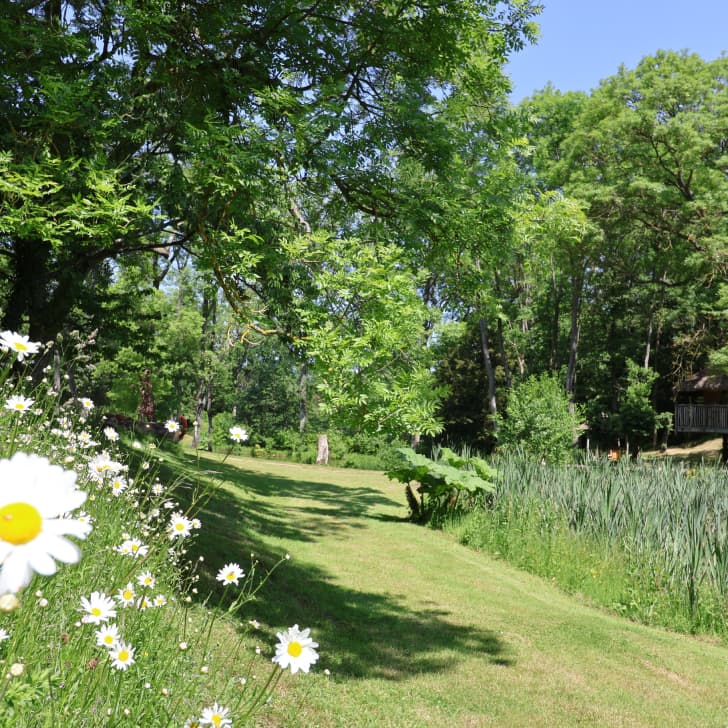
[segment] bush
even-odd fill
[[[510,394],[504,417],[498,416],[498,438],[500,447],[507,449],[521,448],[527,456],[551,463],[564,463],[572,460],[581,417],[579,410],[570,411],[570,403],[563,387],[555,374],[545,373],[539,376],[531,376],[514,388]]]

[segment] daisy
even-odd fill
[[[104,427],[103,433],[107,439],[111,442],[117,442],[120,438],[118,432],[112,427]]]
[[[100,629],[95,632],[97,646],[100,646],[112,649],[118,646],[120,637],[117,624],[113,624],[103,625]]]
[[[152,486],[151,490],[154,495],[161,495],[163,492],[163,487],[161,483],[157,482],[155,482]]]
[[[0,332],[0,348],[6,351],[14,351],[17,355],[17,360],[22,362],[26,356],[37,353],[40,346],[40,342],[30,342],[28,336],[23,336],[17,333],[9,331]]]
[[[0,642],[4,641],[9,639],[11,635],[8,631],[3,628],[0,628]]]
[[[90,531],[90,525],[62,516],[80,507],[86,499],[86,493],[75,488],[76,473],[52,464],[44,457],[17,452],[8,460],[0,460],[0,594],[17,592],[29,583],[34,571],[48,577],[56,572],[55,559],[67,563],[76,563],[80,557],[80,551],[76,545],[63,536],[70,535],[83,539]]]
[[[115,598],[121,606],[125,608],[133,605],[136,595],[132,584],[128,583],[124,588],[118,590]]]
[[[197,518],[193,518],[191,521],[192,528],[198,530],[196,529],[201,529],[202,525],[201,521]]]
[[[232,720],[226,716],[229,714],[229,708],[221,706],[216,702],[215,702],[212,707],[205,708],[202,712],[200,723],[201,726],[205,725],[214,726],[214,728],[220,728],[230,726],[232,726]]]
[[[121,476],[117,475],[113,477],[110,483],[112,493],[114,496],[118,496],[125,490],[127,486],[127,481]]]
[[[315,649],[319,644],[309,639],[310,629],[300,630],[297,624],[283,633],[276,633],[280,641],[276,646],[276,655],[271,659],[284,669],[290,666],[292,675],[296,673],[299,669],[306,673],[318,659],[318,654]]]
[[[91,595],[89,600],[81,596],[81,601],[82,609],[86,612],[81,621],[87,623],[100,624],[117,615],[114,602],[110,597],[103,593],[95,591]]]
[[[94,403],[91,399],[82,397],[83,398],[78,398],[78,400],[81,404],[84,409],[88,411],[89,411],[95,407]]]
[[[144,611],[152,607],[153,605],[149,598],[147,596],[143,596],[139,601],[137,606],[140,611]]]
[[[23,413],[31,408],[35,400],[19,395],[13,395],[6,400],[5,408],[11,411],[15,411]]]
[[[171,420],[166,421],[164,426],[166,430],[170,433],[177,433],[180,429],[180,425],[176,421],[169,419]]]
[[[244,572],[237,563],[228,563],[219,570],[216,577],[217,580],[227,585],[232,583],[238,585],[238,580],[244,576]]]
[[[109,654],[112,662],[112,667],[118,670],[125,670],[131,665],[135,663],[134,656],[135,648],[128,644],[120,641],[115,648],[111,650]]]
[[[123,555],[129,555],[137,558],[140,556],[145,556],[148,552],[148,546],[144,544],[138,539],[127,539],[120,545],[115,547],[114,550]]]
[[[246,441],[248,439],[248,435],[245,429],[237,426],[234,426],[229,429],[230,436],[233,441],[238,442]]]
[[[103,480],[105,476],[118,473],[122,468],[122,464],[111,459],[107,452],[103,452],[95,457],[88,463],[88,467],[91,477],[98,482]]]
[[[167,600],[165,596],[161,594],[158,594],[158,595],[154,597],[153,603],[155,607],[161,607],[166,605],[167,604]]]
[[[156,582],[155,578],[150,571],[146,571],[141,573],[137,576],[137,585],[150,588],[154,588]]]
[[[200,723],[198,719],[194,718],[190,718],[184,722],[183,728],[200,728]]]
[[[187,517],[180,513],[173,513],[167,529],[170,539],[189,536],[191,531],[192,523]]]

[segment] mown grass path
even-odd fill
[[[230,457],[224,464],[204,456],[200,462],[226,481],[206,513],[204,549],[207,559],[229,560],[252,549],[264,554],[292,554],[292,559],[275,574],[247,615],[278,629],[292,625],[311,626],[320,645],[321,660],[311,675],[295,676],[285,682],[283,693],[259,723],[266,726],[408,727],[515,726],[728,726],[728,647],[635,624],[590,607],[541,580],[461,546],[446,535],[401,521],[406,509],[402,488],[379,473],[307,466]]]

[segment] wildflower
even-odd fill
[[[6,351],[12,351],[16,352],[18,361],[22,362],[26,356],[37,353],[40,346],[40,342],[30,342],[28,336],[23,336],[17,333],[8,330],[0,333],[0,348]]]
[[[5,408],[12,411],[23,413],[31,408],[35,400],[28,398],[21,395],[13,395],[6,400]]]
[[[114,550],[123,555],[129,555],[137,558],[140,556],[145,556],[148,552],[148,546],[144,544],[138,539],[126,539],[121,545],[116,546]]]
[[[0,642],[4,641],[9,639],[11,635],[8,631],[3,628],[0,628]]]
[[[120,637],[117,624],[113,624],[103,625],[100,629],[95,632],[97,646],[100,646],[112,649],[118,646]]]
[[[0,460],[0,563],[2,567],[0,574],[0,594],[18,591],[29,583],[34,571],[48,577],[57,571],[54,559],[67,563],[76,563],[80,557],[80,551],[76,545],[63,537],[69,535],[85,539],[91,527],[74,519],[56,517],[74,511],[86,500],[86,493],[75,488],[76,474],[51,463],[45,458],[18,452],[9,460]]]
[[[175,433],[180,430],[180,426],[175,420],[169,419],[171,420],[166,421],[164,426],[166,430],[170,433]]]
[[[189,536],[191,531],[192,523],[187,517],[180,513],[173,513],[169,525],[167,529],[170,539]]]
[[[191,525],[193,529],[198,530],[196,529],[201,529],[202,525],[201,521],[197,518],[193,518],[191,521]]]
[[[166,605],[167,601],[166,597],[162,594],[158,594],[158,595],[154,597],[153,603],[155,607],[161,607]]]
[[[229,428],[229,433],[232,440],[236,442],[242,442],[248,440],[248,435],[245,429],[237,426]]]
[[[117,497],[125,490],[127,486],[127,481],[121,476],[117,475],[113,477],[110,483],[112,494]]]
[[[83,397],[82,398],[78,398],[78,400],[81,404],[84,409],[88,411],[89,411],[95,407],[94,403],[91,399]]]
[[[125,670],[131,665],[135,663],[134,656],[135,648],[124,642],[119,642],[117,646],[109,652],[112,663],[112,667],[118,670]]]
[[[93,439],[90,433],[86,431],[82,431],[76,435],[76,439],[79,445],[83,448],[89,448],[94,446],[98,444]]]
[[[202,712],[200,722],[200,726],[205,725],[214,726],[214,728],[221,728],[225,726],[232,726],[232,720],[226,716],[229,714],[229,708],[221,706],[216,702],[215,702],[212,707],[205,708]]]
[[[182,651],[184,651],[188,649],[188,643],[184,641],[179,643],[179,649]]]
[[[237,563],[228,563],[221,568],[217,574],[216,579],[226,585],[232,583],[237,586],[240,578],[244,577],[244,572]]]
[[[110,597],[103,593],[95,591],[91,595],[89,600],[81,596],[81,602],[82,608],[86,613],[82,619],[82,622],[87,623],[100,624],[117,615],[114,602]]]
[[[152,486],[151,490],[154,495],[161,495],[163,492],[163,487],[161,483],[157,482],[155,482]]]
[[[111,442],[117,442],[120,438],[119,434],[114,428],[110,427],[104,427],[103,433],[107,439]]]
[[[284,669],[290,666],[292,675],[296,673],[299,669],[306,673],[318,659],[318,654],[315,649],[319,644],[309,639],[310,629],[299,630],[297,623],[284,633],[276,633],[280,641],[276,646],[276,655],[271,659]]]
[[[118,590],[116,597],[117,602],[124,608],[128,607],[133,605],[136,595],[132,584],[128,583],[124,588]]]
[[[9,674],[13,677],[19,677],[25,672],[25,667],[23,663],[13,663],[9,669]]]
[[[122,467],[121,463],[112,460],[107,452],[103,452],[91,460],[88,465],[88,468],[92,478],[98,482],[103,480],[107,474],[115,474],[119,472]]]
[[[184,722],[183,728],[200,728],[200,723],[198,719],[194,718],[190,718]]]
[[[137,606],[140,611],[144,611],[152,607],[152,603],[145,594],[139,601]]]
[[[150,571],[146,571],[141,573],[137,577],[137,583],[138,585],[150,588],[154,588],[156,581],[154,577]]]

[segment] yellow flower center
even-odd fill
[[[14,344],[16,350],[22,352],[29,351],[28,346],[27,346],[23,343],[19,341],[15,341]]]
[[[96,607],[92,607],[90,611],[90,613],[94,616],[98,617],[102,615],[102,612],[100,608]]]
[[[38,510],[28,503],[19,502],[6,505],[0,508],[0,540],[17,545],[28,543],[38,536],[42,529],[43,520]]]
[[[125,662],[129,660],[130,656],[129,652],[126,650],[121,650],[118,654],[116,659],[120,662]]]
[[[15,409],[21,411],[26,409],[25,404],[21,402],[17,402],[15,405]]]
[[[289,655],[295,658],[299,657],[302,653],[302,646],[299,642],[293,641],[288,644],[287,649]]]
[[[185,530],[185,524],[181,522],[179,522],[175,524],[175,526],[176,530],[181,531]]]
[[[122,598],[126,601],[127,601],[131,600],[134,596],[134,592],[128,589],[124,589],[122,593]]]
[[[216,713],[214,714],[213,714],[211,718],[212,722],[215,726],[219,728],[222,724],[222,719],[220,715]]]
[[[114,639],[113,635],[110,634],[106,634],[103,639],[106,644],[111,645],[114,643]]]
[[[137,544],[133,544],[131,545],[131,549],[133,552],[137,552],[139,549],[139,545]]]

